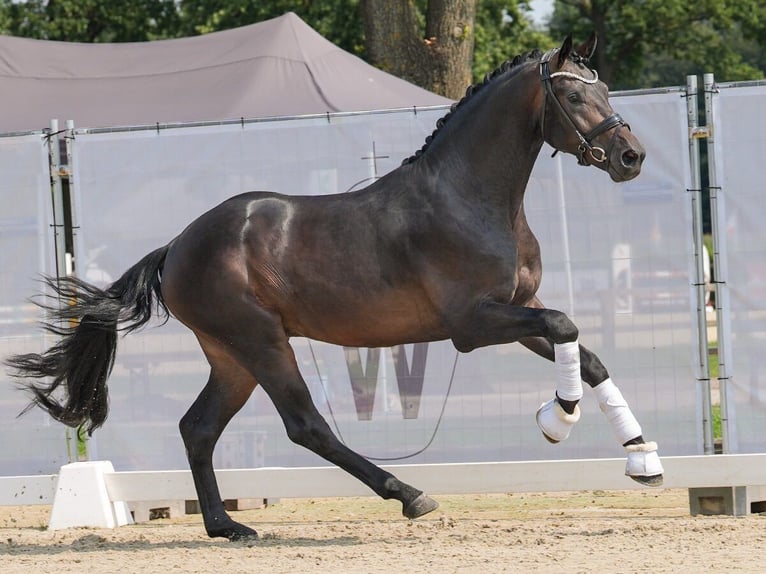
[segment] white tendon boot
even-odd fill
[[[600,408],[609,422],[620,444],[624,444],[633,439],[642,435],[642,430],[639,424],[621,393],[612,380],[608,378],[593,389]],[[657,444],[653,442],[626,446],[627,456],[626,475],[643,484],[651,486],[660,486],[663,481],[662,475],[664,471],[657,452]]]
[[[554,344],[556,379],[556,395],[563,400],[570,401],[578,401],[582,396],[582,384],[580,376],[580,357],[578,341],[560,344]],[[580,417],[580,408],[576,405],[573,414],[566,413],[555,398],[542,404],[536,414],[536,421],[544,436],[548,441],[555,444],[568,438],[571,429]]]

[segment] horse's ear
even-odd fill
[[[571,35],[568,35],[565,39],[558,53],[557,65],[558,69],[562,67],[571,54],[573,43]]]
[[[590,60],[595,52],[597,44],[597,35],[594,30],[590,35],[587,41],[578,47],[575,51],[582,59],[586,61]]]

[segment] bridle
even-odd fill
[[[615,113],[609,116],[587,133],[583,135],[575,123],[572,117],[556,96],[552,87],[552,79],[560,76],[575,79],[588,84],[594,84],[598,82],[598,73],[593,69],[593,78],[589,79],[572,72],[562,71],[551,73],[549,67],[549,62],[555,50],[549,50],[542,58],[540,64],[540,74],[545,90],[545,97],[541,123],[543,138],[545,138],[545,119],[548,96],[555,102],[557,108],[575,132],[580,142],[577,149],[578,164],[584,166],[591,165],[586,156],[586,152],[597,163],[607,162],[607,168],[609,164],[609,154],[619,131],[621,127],[631,128],[619,114]],[[606,151],[601,147],[593,146],[591,142],[594,138],[616,127]],[[559,150],[554,151],[554,156]]]

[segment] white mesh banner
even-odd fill
[[[702,451],[695,376],[691,367],[695,362],[697,336],[691,298],[692,243],[689,168],[685,102],[677,92],[611,97],[612,106],[627,120],[648,151],[641,175],[630,183],[614,184],[602,172],[577,166],[573,158],[557,156],[552,160],[542,153],[526,194],[527,215],[543,247],[544,275],[540,298],[547,306],[561,309],[571,314],[580,329],[580,342],[595,351],[602,359],[641,423],[646,439],[657,440],[664,454],[696,454]],[[583,438],[579,456],[620,456],[587,388],[583,406],[593,408],[581,420]],[[551,165],[559,158],[561,162],[561,173]],[[536,366],[538,380],[546,368]]]
[[[766,155],[766,113],[763,108],[766,86],[734,86],[722,87],[715,97],[715,133],[717,175],[721,189],[718,202],[719,218],[728,291],[723,320],[723,331],[728,331],[728,356],[724,358],[728,377],[729,448],[732,453],[766,452],[766,364],[763,351],[766,335],[766,205],[763,198],[766,188],[761,171],[761,163]]]
[[[4,359],[11,355],[22,353],[38,353],[54,341],[46,339],[38,326],[42,314],[27,301],[41,287],[37,281],[42,273],[55,274],[53,254],[53,236],[51,229],[50,181],[46,143],[40,134],[15,137],[0,137],[0,206],[0,300],[0,357]],[[16,418],[30,400],[17,387],[4,368],[0,376],[0,445],[0,475],[54,474],[67,460],[64,426],[54,422],[42,411],[37,409],[20,418]]]
[[[647,439],[658,440],[665,455],[699,453],[694,377],[690,365],[694,346],[688,273],[691,247],[687,182],[689,172],[683,100],[675,93],[614,98],[614,103],[649,149],[645,171],[637,181],[617,186],[603,172],[579,167],[571,156],[552,158],[545,147],[529,185],[526,204],[529,220],[542,245],[545,272],[540,296],[545,303],[570,313],[581,328],[581,341],[601,356],[642,423]],[[168,241],[206,209],[239,192],[260,189],[302,194],[322,194],[353,189],[398,166],[402,159],[419,148],[445,109],[297,119],[238,125],[76,135],[74,169],[79,232],[77,266],[81,277],[104,284],[114,279],[146,253]],[[304,376],[320,411],[347,444],[367,457],[393,461],[434,462],[576,458],[623,455],[590,392],[586,390],[581,421],[566,443],[553,447],[542,438],[533,418],[538,405],[553,396],[554,366],[516,344],[493,347],[459,355],[448,341],[380,350],[348,349],[301,339],[292,340]],[[119,470],[187,468],[177,423],[207,380],[207,369],[193,336],[173,320],[169,325],[122,338],[110,387],[112,415],[91,443],[91,457],[111,460]],[[277,414],[260,389],[229,425],[216,450],[218,468],[269,465],[318,465],[324,461],[289,442]]]

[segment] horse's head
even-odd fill
[[[614,181],[626,181],[638,176],[646,151],[620,115],[615,113],[608,101],[608,90],[606,85],[598,79],[597,73],[586,66],[596,47],[596,37],[594,33],[586,42],[574,50],[571,37],[567,37],[560,49],[550,51],[543,56],[540,66],[540,72],[545,91],[542,115],[542,131],[545,141],[556,149],[577,155],[580,165],[594,165],[607,172]]]

